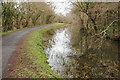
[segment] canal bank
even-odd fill
[[[53,28],[55,28],[65,25],[61,23],[56,23],[54,24],[53,24],[49,26],[35,30],[30,32],[22,38],[23,39],[19,41],[18,46],[16,49],[15,53],[11,59],[9,65],[10,63],[10,67],[9,67],[7,72],[5,76],[3,77],[6,78],[57,78],[61,77],[56,74],[51,70],[49,64],[48,66],[47,58],[44,52],[42,44],[42,38],[43,32],[50,30]]]

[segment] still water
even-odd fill
[[[117,42],[103,39],[96,38],[89,36],[84,36],[86,35],[80,36],[83,34],[81,33],[80,35],[79,31],[77,32],[76,30],[75,32],[68,27],[63,27],[65,28],[62,28],[54,30],[54,34],[47,40],[47,45],[45,49],[45,52],[48,58],[49,65],[51,66],[53,71],[64,78],[117,78],[119,73],[118,68],[118,44]]]

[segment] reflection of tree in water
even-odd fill
[[[66,30],[65,34],[66,38],[70,36],[71,35],[70,45],[66,46],[66,47],[71,49],[74,52],[70,53],[67,52],[69,52],[68,50],[64,48],[63,50],[65,50],[65,54],[63,51],[62,53],[64,54],[60,54],[61,53],[61,49],[59,54],[57,49],[56,48],[56,54],[55,52],[53,53],[58,55],[53,56],[56,57],[54,61],[58,61],[55,63],[58,65],[54,65],[54,67],[53,71],[57,72],[59,75],[66,78],[66,77],[73,78],[114,78],[118,77],[118,47],[116,43],[108,40],[107,41],[103,38],[97,37],[89,33],[86,28],[83,28],[79,29],[76,27],[69,27],[67,32]],[[55,41],[54,42],[49,45],[54,45]],[[61,39],[55,38],[59,40],[57,41],[60,42],[60,40]],[[60,47],[61,46],[58,46],[58,50]],[[64,41],[66,40],[64,39],[63,39]],[[65,45],[66,41],[64,44]],[[62,44],[61,47],[63,46]],[[58,37],[57,35],[56,37]],[[55,64],[54,62],[53,64]],[[70,47],[71,46],[73,47]]]
[[[117,59],[118,53],[117,55],[118,51],[118,46],[116,45],[113,44],[115,43],[109,43],[111,42],[107,41],[103,38],[96,36],[91,35],[88,33],[86,28],[81,28],[79,34],[80,34],[79,39],[79,43],[76,48],[76,46],[74,46],[76,50],[80,49],[80,52],[81,54],[78,54],[79,52],[76,52],[76,55],[77,55],[73,60],[73,61],[75,65],[73,65],[75,70],[74,72],[73,70],[74,77],[87,78],[114,78],[118,77],[119,70],[118,69],[118,57]],[[79,44],[79,47],[78,46]]]
[[[113,61],[108,60],[110,59],[100,59],[98,55],[94,53],[95,54],[89,54],[82,56],[78,58],[74,58],[75,61],[74,61],[76,65],[74,65],[74,67],[76,70],[75,74],[74,72],[74,77],[87,78],[93,78],[91,77],[97,78],[101,78],[99,77],[104,78],[108,78],[115,77],[115,79],[118,75],[118,65]]]

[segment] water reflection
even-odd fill
[[[70,27],[65,27],[67,28],[63,28],[55,30],[55,34],[54,35],[53,34],[51,39],[49,39],[48,44],[45,50],[46,53],[48,57],[48,61],[50,66],[51,66],[53,71],[57,73],[61,76],[67,78],[114,78],[118,77],[119,72],[118,67],[118,46],[117,42],[115,42],[108,40],[96,38],[89,35],[82,35],[77,29],[73,31],[74,30]]]
[[[60,75],[62,75],[66,73],[65,65],[67,65],[71,63],[68,57],[67,56],[72,54],[73,52],[72,48],[71,50],[70,42],[70,38],[71,38],[69,34],[68,36],[68,29],[66,28],[61,28],[63,29],[56,30],[55,34],[52,39],[53,40],[49,40],[49,43],[52,45],[45,50],[47,55],[48,55],[48,61],[50,66],[52,66],[52,70],[53,70],[59,74]],[[65,75],[64,76],[65,78]]]

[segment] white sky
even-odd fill
[[[61,14],[65,16],[66,16],[66,14],[70,12],[72,7],[71,8],[70,3],[66,2],[56,2],[52,4],[55,6],[55,12],[59,14]]]
[[[60,14],[66,16],[66,14],[70,12],[72,7],[71,2],[70,4],[70,0],[47,0],[49,3],[49,1],[52,2],[52,6],[56,9],[55,10],[54,9],[55,13]]]

